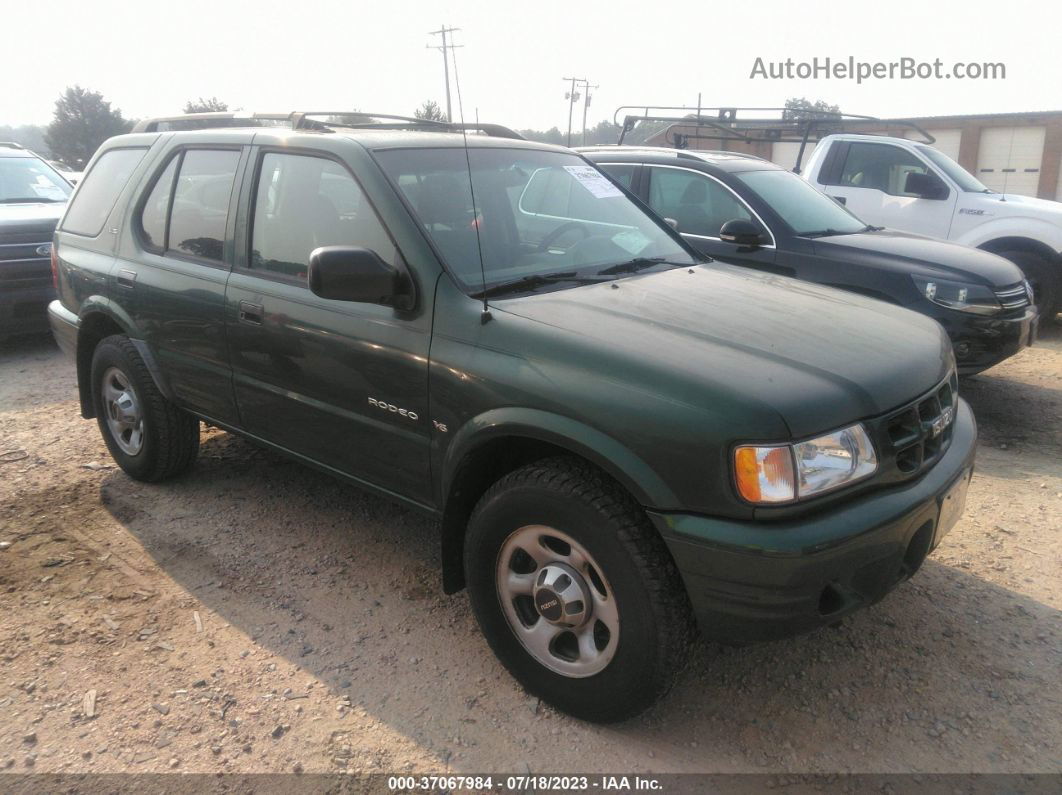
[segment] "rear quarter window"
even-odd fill
[[[100,233],[120,193],[146,152],[146,147],[111,149],[101,155],[85,176],[66,212],[62,225],[62,231],[84,236],[95,237]]]

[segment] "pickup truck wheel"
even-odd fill
[[[681,579],[663,542],[639,506],[621,487],[593,468],[573,459],[553,458],[530,464],[503,477],[483,495],[471,516],[465,546],[466,579],[476,617],[494,653],[528,691],[569,714],[587,720],[606,722],[623,720],[641,712],[666,693],[687,659],[695,625]]]
[[[93,353],[91,372],[92,394],[97,421],[104,440],[115,462],[133,479],[149,482],[163,480],[188,468],[196,460],[199,444],[199,423],[196,418],[173,405],[159,392],[143,360],[130,340],[122,335],[113,335],[102,340]]]
[[[1038,254],[1021,250],[999,252],[1001,256],[1015,263],[1021,270],[1033,288],[1035,303],[1043,320],[1051,320],[1062,308],[1062,266],[1051,262]]]

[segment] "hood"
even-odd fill
[[[888,411],[916,398],[943,380],[954,362],[950,342],[939,325],[925,316],[886,303],[802,281],[760,273],[716,262],[708,265],[637,275],[614,282],[573,288],[493,302],[492,307],[570,332],[591,349],[637,362],[648,386],[664,395],[681,375],[683,392],[709,404],[714,394],[770,407],[784,420],[794,438],[806,437]]]
[[[890,229],[819,238],[814,241],[816,253],[835,259],[850,259],[858,264],[864,262],[867,254],[876,255],[872,264],[901,272],[914,273],[999,288],[1016,284],[1024,278],[1020,269],[1011,262],[997,255],[964,245]]]
[[[962,193],[959,199],[960,213],[963,207],[975,207],[983,212],[986,217],[1002,217],[1019,216],[1034,217],[1053,224],[1062,225],[1062,202],[1008,193]]]
[[[66,206],[66,202],[50,203],[35,203],[0,204],[0,235],[15,233],[45,231],[49,238]]]

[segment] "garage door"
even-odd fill
[[[1036,197],[1040,178],[1040,171],[1046,131],[1046,127],[1001,127],[982,129],[976,176],[988,187],[997,191]]]
[[[932,146],[958,163],[962,131],[960,129],[926,129],[936,140]],[[904,134],[906,138],[922,142],[922,136],[915,131],[909,130]]]
[[[772,145],[771,161],[789,170],[793,170],[800,147],[800,142],[777,142]],[[815,148],[815,143],[809,140],[804,151],[802,162],[802,166],[806,164]]]

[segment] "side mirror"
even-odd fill
[[[726,242],[733,243],[741,247],[758,248],[762,243],[762,238],[759,226],[747,219],[733,219],[724,223],[721,228],[719,234],[720,239]]]
[[[354,302],[392,305],[400,309],[412,308],[412,291],[408,278],[396,268],[382,260],[376,252],[366,248],[345,246],[326,246],[315,249],[310,255],[308,271],[308,284],[312,293],[323,298]]]
[[[947,199],[949,192],[947,186],[934,174],[930,173],[908,172],[905,180],[904,189],[905,193],[913,194],[919,198],[935,200]]]

